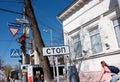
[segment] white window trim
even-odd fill
[[[118,40],[117,35],[115,29],[117,26],[120,26],[120,24],[119,24],[115,26],[114,27],[114,23],[113,23],[115,19],[116,21],[119,17],[120,20],[120,16],[113,18],[112,21],[114,31],[116,40],[117,42],[117,46],[119,50],[120,48],[120,43],[118,43]]]
[[[82,42],[80,36],[80,32],[81,31],[77,32],[71,35],[72,45],[75,45],[74,44],[73,38],[76,36],[79,36],[80,40],[79,41],[81,44],[81,49],[82,47]],[[74,56],[76,57],[72,59],[74,60],[82,58],[83,55],[83,51],[82,54],[81,52],[82,56],[80,57],[79,57]],[[71,47],[74,48],[73,46]],[[76,41],[75,43],[77,43]],[[73,51],[71,52],[73,53]],[[75,52],[74,54],[75,56]]]
[[[101,52],[93,53],[92,46],[92,43],[90,43],[91,48],[90,50],[92,53],[90,54],[94,55],[98,55],[104,52],[103,49],[103,45],[101,37],[101,35],[98,23],[94,25],[89,28],[88,29],[90,42],[91,42],[91,37],[92,35],[90,35],[90,31],[94,29],[98,28],[100,36],[101,42],[102,51]],[[97,33],[93,35],[95,35],[99,33]]]

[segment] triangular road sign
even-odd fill
[[[15,28],[11,27],[9,29],[12,35],[15,36],[18,32],[19,28]]]

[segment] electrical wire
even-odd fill
[[[0,42],[14,42],[16,40],[0,40]]]
[[[38,13],[40,14],[41,12],[41,16],[45,18],[44,19],[49,21],[49,22],[53,24],[57,27],[62,27],[49,18],[45,16],[44,12],[37,7],[36,6],[38,5],[34,5],[35,9],[37,9]]]
[[[1,8],[0,9],[0,10],[11,13],[23,15],[23,13],[14,11]]]
[[[48,25],[43,23],[43,22],[39,20],[38,22],[39,24],[52,30],[53,30],[61,35],[62,34],[63,36],[62,32],[57,31],[59,30],[54,29]]]
[[[40,12],[43,18],[44,16],[44,19],[55,25],[57,27],[59,27],[56,23],[44,15],[44,13],[40,11],[40,9],[36,6],[38,5],[34,5],[35,9],[37,9],[37,11],[40,15]],[[57,30],[50,26],[46,24],[43,24],[43,22],[39,20],[40,24],[41,24],[47,27],[48,28],[53,30],[60,34],[62,34],[62,32],[61,32],[58,30]]]
[[[15,0],[12,1],[8,0],[10,1],[6,0],[5,2],[5,0],[1,0],[0,3],[25,3],[22,1],[13,1]]]
[[[61,30],[62,31],[55,29],[47,24],[46,24],[39,19],[38,18],[38,23],[43,26],[48,28],[49,29],[53,30],[54,31],[60,35],[60,39],[58,40],[61,41],[63,44],[63,31]],[[40,14],[41,12],[42,17],[46,20],[50,22],[50,23],[55,25],[55,27],[60,27],[62,26],[58,25],[53,21],[47,17],[46,17],[44,13],[40,11],[40,10],[35,3],[34,8],[38,11],[36,12]],[[57,36],[57,38],[58,38],[58,37]]]

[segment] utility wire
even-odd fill
[[[52,21],[50,20],[52,19],[50,19],[43,14],[45,13],[42,13],[38,7],[35,6],[37,5],[34,5],[35,9],[37,9],[38,14],[39,13],[41,13],[42,17],[44,17],[44,19],[49,21],[49,22],[53,24],[57,27],[59,27],[57,24]],[[55,29],[52,27],[48,25],[43,23],[43,22],[39,20],[39,23],[44,26],[46,26],[46,27],[55,31],[60,34],[62,34],[62,32],[60,32],[60,31]]]
[[[49,18],[45,16],[45,14],[39,9],[35,3],[34,4],[34,8],[38,10],[36,11],[40,14],[41,12],[41,15],[44,19],[48,21],[52,24],[55,25],[56,28],[61,27],[62,27],[62,25],[61,23],[58,24],[61,24],[61,26],[59,25]],[[38,23],[42,25],[43,26],[48,27],[46,28],[51,29],[59,34],[60,36],[59,40],[61,40],[59,41],[63,40],[63,31],[61,29],[61,31],[57,29],[55,29],[52,27],[46,24],[41,21],[40,22],[40,18],[38,22]],[[58,37],[57,36],[57,38],[58,38]]]
[[[61,35],[63,32],[61,32],[53,28],[39,20],[38,22],[39,24],[52,30],[53,30]]]
[[[0,40],[0,42],[12,42],[16,40],[14,40]]]
[[[41,12],[42,17],[43,17],[47,20],[53,24],[57,27],[61,27],[62,26],[62,22],[61,21],[57,19],[57,15],[56,18],[59,24],[55,23],[54,21],[44,15],[46,14],[42,13],[44,12],[42,11],[37,7],[36,6],[37,6],[35,2],[35,5],[34,4],[35,8],[36,9],[37,9],[40,14]]]
[[[19,1],[0,1],[0,3],[23,3],[25,2]]]
[[[43,18],[49,21],[49,22],[53,24],[57,27],[62,27],[49,18],[45,16],[44,12],[42,11],[37,7],[36,6],[38,5],[34,5],[35,9],[37,9],[37,11],[40,15],[41,12],[42,17],[45,17]]]
[[[0,2],[20,2],[21,3],[22,2],[23,4],[24,0],[0,0]]]
[[[0,10],[11,13],[16,14],[24,15],[23,14],[23,13],[10,10],[6,9],[0,8]]]

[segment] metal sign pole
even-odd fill
[[[27,82],[27,74],[28,73],[24,72],[22,74],[22,82]]]
[[[120,10],[120,0],[118,0],[118,5]]]
[[[59,73],[58,62],[58,56],[54,57],[56,58],[56,65],[57,77],[57,82],[59,82]]]
[[[69,46],[59,46],[57,47],[46,47],[42,48],[43,56],[53,56],[55,57],[55,61],[57,74],[57,82],[59,82],[59,75],[58,62],[58,55],[66,55],[70,53],[69,50]],[[54,54],[55,55],[53,55],[53,54]]]

